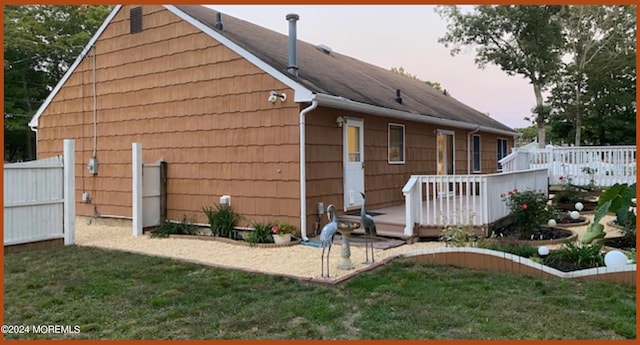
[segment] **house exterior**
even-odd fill
[[[60,153],[63,138],[76,139],[76,201],[86,192],[91,196],[90,202],[78,202],[77,215],[131,217],[131,143],[142,142],[144,162],[163,160],[167,163],[167,218],[180,220],[185,217],[206,223],[202,208],[218,202],[221,195],[230,195],[232,208],[247,220],[288,222],[300,227],[304,238],[318,220],[318,203],[333,204],[343,212],[361,207],[360,191],[366,191],[367,209],[403,204],[402,188],[412,175],[495,173],[499,168],[497,161],[509,153],[516,131],[423,83],[355,59],[296,39],[296,15],[288,15],[289,36],[283,35],[202,6],[117,6],[30,122],[37,135],[38,159]],[[86,165],[97,160],[97,174],[92,174]]]

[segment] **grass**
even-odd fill
[[[409,260],[397,260],[385,266],[358,276],[338,286],[322,286],[286,278],[225,270],[167,259],[84,247],[71,246],[5,255],[5,324],[24,325],[54,324],[80,326],[79,334],[46,334],[6,335],[6,338],[53,339],[627,339],[636,337],[636,294],[634,286],[611,283],[525,277],[475,270],[419,264]]]

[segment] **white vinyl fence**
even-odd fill
[[[64,151],[63,156],[21,163],[4,164],[4,246],[64,238],[65,245],[74,244],[75,220],[75,158],[75,144],[73,140],[64,140]]]
[[[132,234],[136,237],[142,235],[144,228],[161,224],[166,215],[163,214],[165,200],[163,199],[164,177],[164,162],[160,161],[153,163],[143,163],[142,156],[142,143],[132,143],[132,212]]]
[[[636,179],[636,146],[584,146],[582,147],[556,147],[540,149],[524,149],[516,150],[500,161],[505,172],[544,168],[548,169],[549,183],[553,185],[569,181],[575,185],[585,185],[608,186],[618,183],[634,183]]]

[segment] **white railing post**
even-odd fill
[[[142,143],[132,143],[132,217],[133,219],[132,224],[133,236],[136,237],[143,234],[143,198],[142,175],[143,166],[142,163]]]
[[[71,245],[75,244],[75,141],[71,139],[66,139],[63,141],[64,179],[63,185],[64,209],[64,245]]]

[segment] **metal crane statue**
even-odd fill
[[[366,264],[375,262],[373,244],[373,239],[377,234],[376,226],[374,221],[372,217],[366,213],[365,206],[365,194],[361,192],[363,199],[361,210],[361,221],[363,228],[365,236],[366,259],[364,263]],[[369,261],[369,256],[368,252],[370,247],[371,249],[371,261]]]
[[[321,258],[322,264],[322,270],[321,277],[325,277],[324,274],[324,262],[325,248],[328,247],[326,260],[327,266],[327,278],[330,278],[329,271],[329,256],[334,237],[338,229],[338,220],[335,207],[331,203],[327,208],[327,217],[329,218],[330,222],[323,227],[320,234],[320,241],[323,249]]]

